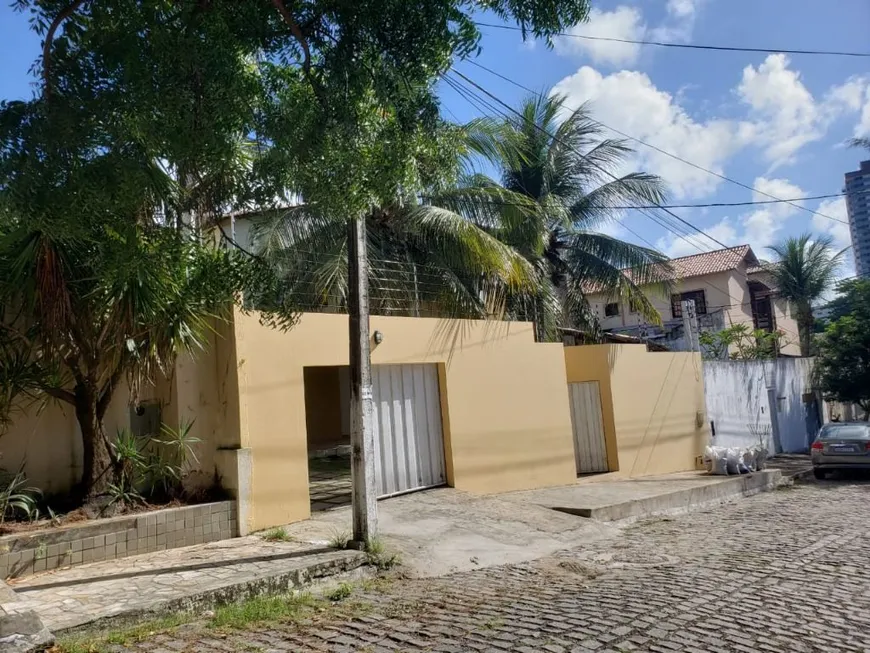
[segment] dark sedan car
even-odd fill
[[[811,447],[811,455],[814,474],[817,479],[824,479],[829,472],[860,469],[870,470],[870,422],[834,422],[823,426]]]

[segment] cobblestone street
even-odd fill
[[[870,485],[853,481],[835,481],[780,490],[689,515],[637,523],[614,540],[572,550],[532,563],[483,570],[424,581],[397,581],[382,591],[356,592],[352,599],[367,607],[352,619],[326,611],[309,623],[218,635],[194,629],[174,635],[158,635],[125,650],[164,653],[168,651],[403,651],[555,653],[597,651],[720,652],[803,652],[870,651]]]

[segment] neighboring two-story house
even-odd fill
[[[747,244],[730,248],[673,259],[671,263],[673,272],[669,279],[675,288],[669,297],[650,292],[649,297],[661,315],[662,326],[650,324],[626,302],[622,302],[599,293],[590,293],[587,297],[604,331],[635,336],[679,350],[683,348],[683,325],[681,304],[683,300],[694,300],[701,330],[717,331],[735,324],[746,324],[751,328],[782,331],[785,335],[781,353],[787,355],[799,355],[798,331],[796,322],[787,301],[778,297],[770,275],[760,264],[752,250]]]

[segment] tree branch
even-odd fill
[[[71,392],[60,388],[48,387],[42,387],[41,389],[50,396],[54,398],[68,403],[75,406],[75,395]]]
[[[310,77],[311,63],[311,56],[309,44],[297,22],[296,22],[282,0],[272,0],[273,4],[278,11],[284,21],[289,27],[292,34],[300,44],[303,51],[304,60],[302,64],[306,77]]]
[[[97,403],[97,415],[99,419],[102,419],[110,403],[115,390],[121,379],[124,367],[122,358],[118,363],[116,367],[102,391]]]
[[[74,0],[62,10],[61,10],[51,23],[47,31],[43,45],[43,92],[46,98],[50,97],[51,89],[50,80],[51,58],[51,49],[56,31],[59,29],[60,25],[84,4],[89,0]]]

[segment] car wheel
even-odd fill
[[[813,474],[816,480],[823,480],[827,478],[827,472],[821,469],[815,468],[813,470]]]

